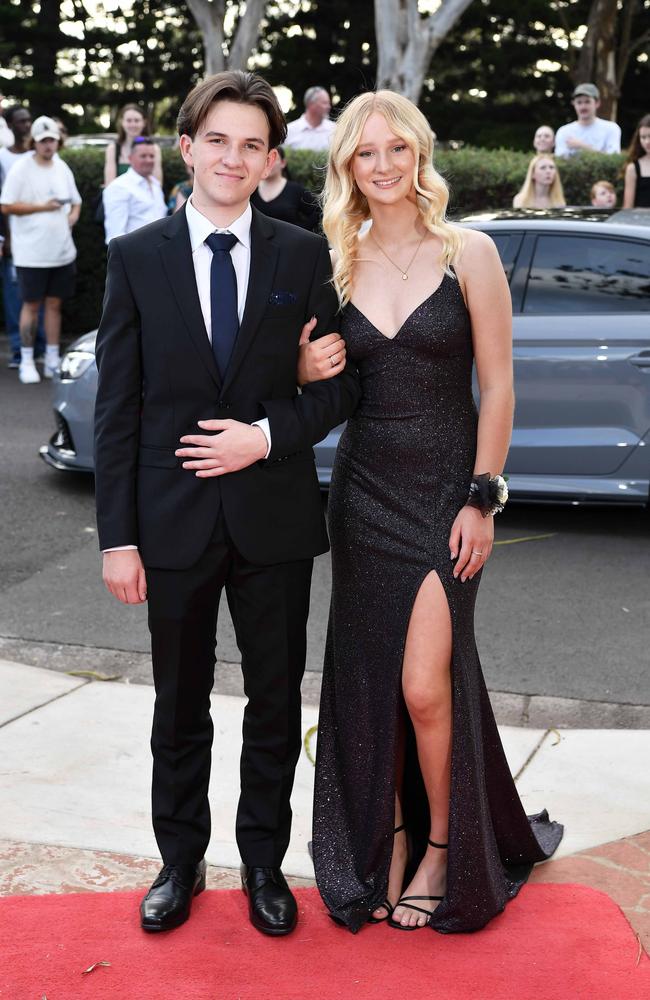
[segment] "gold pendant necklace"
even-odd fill
[[[403,281],[408,280],[408,273],[417,255],[426,235],[426,230],[422,236],[410,261],[406,269],[403,269],[391,259],[373,234],[371,228],[370,232],[370,236],[377,246],[380,251],[393,266],[400,272]]]

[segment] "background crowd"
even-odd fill
[[[5,109],[0,117],[0,233],[2,288],[5,328],[10,348],[9,367],[17,369],[22,384],[34,384],[42,379],[36,362],[42,362],[42,377],[51,378],[59,363],[62,305],[74,297],[77,253],[72,231],[79,218],[82,200],[71,169],[58,154],[67,136],[62,121],[56,117],[40,116],[33,121],[28,107],[15,105]],[[192,192],[192,175],[166,187],[160,146],[141,107],[127,103],[116,116],[116,138],[104,146],[103,183],[88,207],[97,225],[95,239],[107,242],[180,209]],[[544,123],[535,128],[532,139],[533,151],[521,189],[512,195],[514,208],[549,209],[566,207],[561,165],[586,153],[620,154],[622,133],[618,123],[599,117],[600,95],[595,84],[587,82],[576,86],[571,99],[576,118],[556,129]],[[318,195],[291,177],[284,148],[270,175],[261,182],[251,202],[266,215],[312,230],[321,227]],[[318,156],[326,154],[333,130],[330,93],[322,86],[310,86],[304,94],[304,113],[290,122],[285,146],[288,151],[305,150]],[[650,207],[650,115],[642,116],[631,138],[621,176],[623,208]],[[617,206],[617,190],[611,180],[602,177],[583,190],[581,203],[608,210]]]

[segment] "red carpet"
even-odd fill
[[[644,954],[637,966],[638,945],[634,934],[621,912],[608,896],[584,886],[542,884],[528,886],[486,929],[471,935],[442,935],[426,930],[406,934],[383,926],[366,928],[355,937],[333,923],[325,914],[316,890],[298,891],[301,919],[298,931],[285,939],[270,939],[256,932],[247,921],[245,896],[238,890],[205,892],[195,902],[191,920],[176,931],[160,935],[144,935],[137,922],[138,893],[109,893],[11,897],[0,899],[0,999],[5,1000],[199,1000],[423,1000],[617,1000],[640,1000],[650,996],[650,962]],[[83,970],[100,961],[111,962],[84,976]]]

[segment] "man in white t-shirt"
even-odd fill
[[[288,123],[287,130],[287,137],[283,145],[290,148],[319,151],[328,149],[335,126],[334,122],[330,120],[331,102],[329,94],[325,89],[319,86],[313,86],[306,91],[304,97],[305,112],[301,117]]]
[[[10,350],[8,367],[17,370],[20,364],[21,344],[19,321],[22,304],[15,267],[12,256],[8,218],[0,214],[0,233],[5,239],[1,248],[0,273],[2,277],[2,292],[5,328]],[[25,106],[13,105],[5,111],[5,119],[12,131],[14,142],[11,146],[0,147],[0,192],[11,167],[22,157],[34,155],[31,149],[31,134],[32,120],[30,111]],[[44,356],[45,350],[45,337],[41,310],[34,348],[36,358]]]
[[[600,96],[598,88],[592,83],[582,83],[575,88],[572,95],[572,103],[577,115],[576,120],[559,128],[556,135],[555,146],[555,155],[559,157],[571,157],[583,151],[589,151],[607,153],[620,153],[621,145],[621,130],[617,123],[596,117],[596,113],[600,104]]]
[[[129,159],[130,166],[127,171],[107,185],[103,193],[105,235],[107,244],[115,237],[130,233],[151,222],[157,221],[167,216],[167,208],[160,183],[154,175],[156,164],[156,145],[150,137],[142,136],[134,139]]]
[[[52,377],[59,364],[59,351],[62,300],[74,294],[76,249],[70,232],[79,217],[81,200],[70,168],[57,156],[60,134],[56,124],[50,117],[42,116],[33,121],[31,134],[34,144],[34,155],[21,157],[12,167],[3,186],[0,201],[3,214],[9,216],[13,256],[23,303],[20,316],[21,352],[19,379],[24,384],[40,382],[40,377],[34,363],[34,342],[40,306],[44,303],[44,322],[47,342],[44,366],[44,377]]]

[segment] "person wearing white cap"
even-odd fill
[[[556,135],[555,148],[555,157],[570,157],[585,151],[608,153],[620,153],[621,145],[621,130],[617,123],[596,117],[596,113],[600,105],[600,92],[594,83],[581,83],[576,86],[572,95],[572,103],[577,116],[576,120],[559,128]]]
[[[34,144],[34,155],[24,157],[14,164],[5,181],[0,198],[1,212],[9,217],[14,261],[23,303],[20,315],[21,355],[19,377],[22,384],[39,383],[40,377],[34,363],[34,341],[40,307],[44,303],[44,321],[46,337],[44,376],[50,379],[58,367],[62,300],[74,294],[76,249],[72,237],[72,228],[79,218],[81,199],[70,168],[57,156],[60,134],[57,124],[48,116],[42,116],[33,121],[31,134]]]

